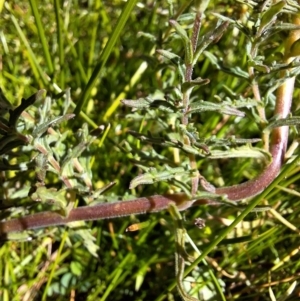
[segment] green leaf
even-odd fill
[[[270,73],[271,69],[266,65],[259,61],[249,60],[248,62],[249,66],[251,66],[258,71],[265,73]]]
[[[201,100],[191,104],[188,111],[186,113],[187,115],[192,114],[199,112],[212,111],[222,113],[220,114],[232,115],[240,117],[244,117],[245,113],[236,109],[236,108],[228,106],[229,105],[218,104],[206,101]]]
[[[32,200],[42,203],[55,206],[62,210],[62,214],[67,215],[66,207],[68,202],[67,198],[66,197],[66,190],[62,189],[58,191],[54,188],[48,188],[44,186],[39,186],[41,187],[37,187],[36,191],[34,192],[30,195]]]
[[[82,274],[82,270],[83,268],[81,264],[82,263],[80,263],[77,261],[72,261],[70,265],[70,269],[71,269],[73,275],[80,276]]]
[[[243,146],[241,147],[223,151],[221,150],[211,150],[211,152],[209,156],[210,159],[214,159],[235,158],[249,158],[262,159],[266,159],[266,156],[270,161],[271,159],[271,155],[267,152],[259,148],[256,148],[247,146]]]
[[[174,20],[170,20],[169,22],[171,26],[173,26],[180,37],[183,39],[184,43],[189,43],[190,41],[190,40],[186,32],[180,24]]]
[[[148,108],[149,106],[153,101],[150,97],[145,97],[147,98],[140,98],[136,100],[128,99],[124,99],[120,102],[126,106],[131,107],[138,109]]]
[[[196,64],[199,58],[199,57],[203,52],[211,43],[216,42],[221,38],[224,32],[227,28],[229,24],[229,22],[227,21],[222,23],[217,27],[217,28],[211,31],[204,35],[200,41],[198,43],[195,53],[194,57],[193,64]]]
[[[82,240],[85,247],[89,252],[91,254],[96,258],[98,258],[98,255],[99,247],[96,242],[96,238],[93,236],[90,228],[84,230],[82,224],[80,227],[76,229],[76,227],[74,230],[77,236],[78,234]],[[82,273],[82,266],[80,266],[80,269]]]
[[[192,43],[185,30],[181,27],[179,23],[174,20],[170,20],[169,22],[175,29],[178,35],[181,37],[184,44],[185,52],[185,63],[189,65],[192,64],[193,60],[193,48]]]
[[[197,78],[188,82],[184,82],[182,85],[182,92],[184,93],[188,91],[191,91],[195,87],[205,85],[209,83],[211,81],[208,79]]]
[[[279,1],[279,2],[271,6],[263,15],[261,19],[261,23],[259,27],[257,35],[260,36],[269,28],[276,19],[278,14],[280,13],[286,4],[286,1]]]
[[[179,66],[179,65],[183,64],[183,62],[181,58],[181,57],[172,52],[166,50],[160,49],[159,49],[155,51],[157,52],[157,53],[163,56],[172,62],[175,66]]]
[[[38,138],[39,137],[47,131],[49,127],[57,125],[64,121],[66,121],[72,118],[74,118],[75,114],[67,114],[62,116],[61,116],[53,118],[53,119],[35,127],[33,131],[32,130],[32,135],[34,138]]]
[[[66,288],[69,288],[71,283],[72,278],[74,277],[74,273],[66,273],[61,277],[61,281],[60,281],[62,285]],[[73,263],[72,261],[71,265]]]
[[[145,173],[134,178],[130,183],[130,184],[129,188],[132,189],[142,184],[152,184],[156,182],[170,180],[175,178],[176,177],[186,175],[191,175],[192,172],[182,167],[177,167],[179,168],[169,168],[166,170],[162,171],[158,171],[154,168],[150,168],[148,173]]]
[[[288,126],[296,126],[300,124],[300,117],[296,116],[293,117],[283,118],[273,121],[265,128],[263,132],[267,133],[268,132],[277,127]]]
[[[231,74],[235,76],[249,80],[249,76],[248,72],[242,70],[239,66],[235,67],[227,67],[222,64],[217,58],[216,56],[209,52],[205,51],[203,53],[218,70],[221,70],[229,74]]]
[[[150,108],[156,108],[162,111],[170,113],[174,113],[178,111],[178,108],[171,103],[170,101],[164,100],[155,100],[150,104]]]

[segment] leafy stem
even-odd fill
[[[105,203],[94,206],[86,206],[70,209],[67,216],[63,216],[59,213],[53,212],[44,212],[31,215],[6,221],[0,222],[0,233],[3,235],[13,232],[57,225],[65,225],[73,221],[86,220],[92,220],[112,218],[137,214],[157,212],[167,209],[172,204],[177,206],[179,210],[185,210],[191,207],[206,204],[216,204],[218,201],[198,195],[198,182],[201,177],[198,172],[192,176],[192,192],[190,196],[185,193],[177,193],[169,195],[155,195],[148,197],[141,197],[130,201]],[[204,189],[218,196],[226,195],[229,201],[237,202],[243,199],[253,197],[261,192],[277,177],[283,162],[287,146],[289,129],[287,125],[282,125],[271,130],[270,152],[272,156],[272,161],[261,173],[258,177],[244,183],[227,187],[215,188],[204,180]],[[292,68],[281,72],[282,85],[277,89],[276,100],[276,105],[273,115],[280,119],[288,118],[290,111],[295,80],[295,76],[287,77]],[[186,43],[185,47],[186,51],[184,80],[183,84],[190,83],[192,79],[194,56],[197,51],[196,43],[203,50],[207,45],[203,42],[198,42],[198,35],[200,27],[200,14],[197,14],[194,24],[192,39],[187,39],[186,35],[176,23],[175,21],[171,22],[182,37]],[[287,39],[285,47],[285,63],[290,64],[299,54],[295,46],[300,38],[299,30],[293,30]],[[228,24],[222,23],[210,36],[210,41],[220,38]],[[188,112],[190,104],[190,89],[186,88],[183,92],[183,107],[185,112]],[[197,170],[195,154],[189,154],[190,166],[192,170]],[[183,114],[182,121],[182,125],[187,126],[189,122],[188,114]],[[184,143],[189,146],[192,145],[189,136],[185,134],[184,139]],[[293,22],[298,25],[300,24],[299,18],[294,17]],[[10,121],[15,124],[15,119]],[[38,96],[44,92],[38,92]],[[21,107],[26,102],[22,102]],[[72,157],[67,160],[71,161]]]

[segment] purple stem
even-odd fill
[[[140,214],[154,212],[158,212],[168,208],[171,203],[176,204],[179,208],[179,210],[183,210],[191,206],[185,194],[175,194],[171,195],[155,195],[148,197],[143,197],[128,201],[105,203],[94,206],[85,206],[72,209],[67,217],[65,217],[58,213],[49,211],[38,213],[23,217],[14,219],[0,223],[0,235],[8,233],[31,229],[35,229],[50,226],[64,225],[71,222],[78,221],[83,221],[105,219],[132,215],[133,214]]]

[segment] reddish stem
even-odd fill
[[[175,194],[173,195],[155,195],[148,197],[143,197],[128,201],[105,203],[94,206],[85,206],[73,209],[72,209],[67,217],[65,217],[58,213],[49,211],[38,213],[23,217],[3,222],[0,223],[0,235],[8,233],[31,229],[35,229],[50,226],[64,225],[71,222],[78,221],[83,221],[105,219],[127,216],[134,214],[140,214],[154,212],[158,212],[167,209],[171,203],[176,204],[181,211],[191,206],[191,202],[189,202],[185,194]]]

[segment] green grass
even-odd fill
[[[132,196],[147,196],[177,191],[182,187],[190,189],[190,177],[182,177],[180,183],[175,181],[160,181],[151,185],[141,185],[129,190],[130,181],[143,172],[143,167],[153,167],[160,171],[166,167],[189,166],[188,154],[170,147],[148,144],[133,137],[128,130],[154,136],[170,134],[179,123],[168,112],[152,109],[152,119],[143,111],[134,112],[120,103],[121,99],[137,99],[149,95],[161,99],[163,94],[173,97],[179,84],[178,68],[154,51],[161,49],[169,50],[183,58],[184,48],[182,41],[169,24],[169,19],[181,16],[181,24],[190,32],[192,22],[184,20],[194,7],[176,0],[171,7],[167,1],[110,1],[64,2],[63,8],[60,1],[8,1],[2,7],[0,23],[1,68],[0,87],[13,106],[19,105],[22,98],[26,98],[40,89],[45,89],[52,98],[51,109],[41,101],[25,110],[36,120],[41,116],[58,116],[73,112],[77,113],[75,119],[53,126],[55,134],[47,141],[60,165],[70,151],[85,137],[90,143],[78,159],[87,175],[80,177],[70,169],[68,175],[76,188],[86,189],[91,181],[93,192],[115,181],[115,186],[103,194],[109,200]],[[67,227],[48,228],[12,236],[10,241],[3,241],[0,250],[0,300],[181,300],[176,287],[174,222],[168,211],[157,214],[81,223]],[[197,259],[185,269],[184,289],[192,296],[201,300],[297,300],[299,296],[299,287],[291,289],[300,280],[299,246],[299,152],[297,148],[293,153],[295,160],[285,164],[280,175],[264,192],[237,208],[228,206],[201,206],[184,212],[184,227],[197,249],[186,243],[186,250]],[[191,95],[192,100],[203,100],[219,103],[228,99],[236,100],[240,95],[253,100],[251,85],[247,78],[249,60],[245,48],[255,33],[245,34],[230,26],[219,41],[208,46],[195,65],[193,77],[209,78],[210,83],[195,89]],[[244,118],[231,117],[215,112],[202,112],[191,118],[200,138],[261,138],[263,126],[255,107],[240,108],[247,114]],[[47,202],[38,204],[28,197],[28,192],[37,182],[37,168],[26,171],[1,171],[1,218],[24,216],[30,213],[53,209]],[[236,184],[257,176],[267,163],[260,159],[239,158],[215,160],[205,157],[196,157],[197,167],[205,178],[216,186]],[[268,119],[272,118],[275,99],[274,87],[280,75],[278,71],[266,73],[257,67],[260,60],[267,66],[279,63],[284,47],[282,42],[288,34],[287,30],[275,34],[260,44],[256,57],[256,75]],[[250,26],[248,22],[262,17],[258,11],[236,1],[227,0],[210,2],[200,32],[200,37],[216,27],[218,13]],[[12,164],[32,162],[37,151],[24,147],[21,151],[1,156]],[[66,186],[50,165],[45,178],[46,187],[59,190]],[[34,124],[27,116],[22,115],[17,129],[24,134],[30,134]],[[82,206],[94,200],[88,194],[75,192],[74,205]],[[147,226],[136,232],[125,232],[129,225],[144,221],[150,222]],[[88,135],[84,123],[88,125],[89,131],[100,125],[105,129],[96,139]],[[297,81],[292,109],[293,116],[298,114],[299,85]],[[279,14],[274,26],[282,21],[289,22],[290,11],[288,6],[283,14]],[[200,230],[192,224],[196,217],[206,219],[206,227]],[[290,128],[290,144],[298,139],[297,126]],[[61,204],[54,204],[66,211],[67,205],[63,196]],[[70,98],[58,94],[70,87]],[[268,206],[274,210],[252,210],[258,206]],[[217,149],[227,150],[223,145],[212,145]],[[61,145],[53,145],[57,139],[61,139]],[[262,150],[262,142],[255,146]],[[78,129],[82,129],[82,135],[77,134]]]

